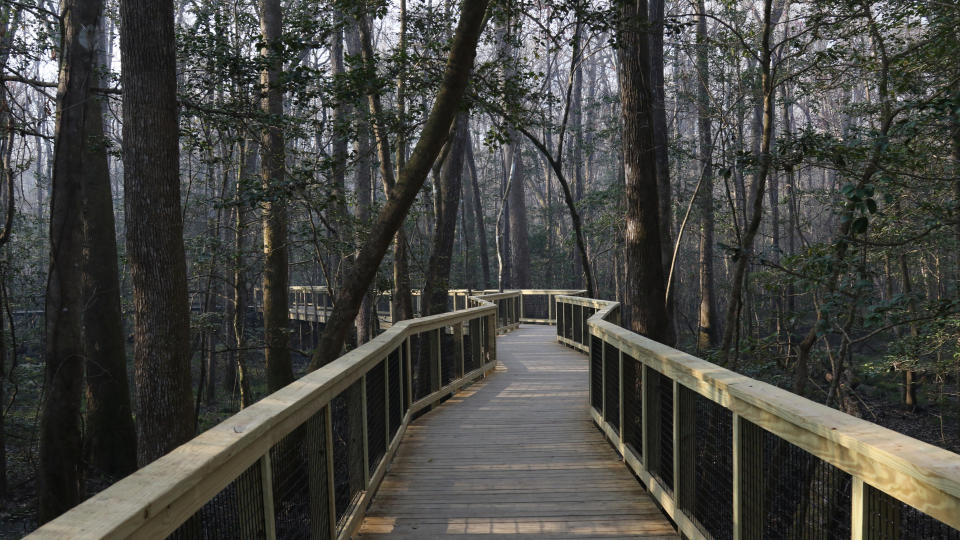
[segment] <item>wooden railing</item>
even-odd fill
[[[590,414],[633,471],[688,538],[759,538],[960,539],[960,456],[811,401],[768,384],[743,376],[621,328],[619,303],[562,296],[558,298],[558,341],[590,355]]]
[[[470,306],[463,310],[400,322],[373,340],[252,405],[105,490],[28,536],[32,539],[155,538],[209,538],[212,532],[232,538],[347,538],[356,530],[408,425],[418,414],[491,371],[496,363],[496,334],[519,326],[519,290],[467,298]]]

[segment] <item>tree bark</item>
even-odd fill
[[[704,0],[698,0],[697,49],[698,88],[697,105],[699,144],[699,156],[702,184],[698,198],[701,222],[699,244],[699,276],[700,298],[698,340],[697,350],[702,351],[716,347],[718,334],[714,277],[714,225],[712,157],[713,149],[709,86],[709,61],[707,39],[707,27]]]
[[[85,131],[82,141],[82,160],[86,169],[81,176],[83,244],[83,323],[86,381],[85,454],[88,464],[101,472],[114,477],[126,476],[137,468],[136,429],[133,421],[126,356],[124,322],[122,317],[115,223],[103,117],[103,103],[98,96],[88,96],[85,103],[86,111]],[[105,31],[101,31],[98,45],[96,70],[109,70],[103,55],[106,46]],[[106,77],[100,76],[94,79],[99,87],[105,87]]]
[[[84,168],[91,157],[87,151],[88,122],[99,122],[100,118],[88,118],[91,82],[95,80],[94,73],[97,37],[102,3],[96,0],[64,0],[62,13],[63,46],[57,95],[57,115],[51,195],[50,252],[45,311],[46,325],[44,387],[40,416],[38,488],[38,521],[43,524],[79,503],[82,495],[80,404],[83,375],[83,229],[82,209],[84,175],[99,172]]]
[[[771,74],[771,47],[770,43],[774,22],[772,18],[772,0],[764,0],[764,10],[761,43],[761,54],[760,63],[763,106],[761,142],[758,155],[759,165],[752,188],[751,206],[752,214],[743,234],[738,252],[728,307],[724,323],[724,330],[720,354],[721,365],[730,362],[730,355],[734,334],[738,326],[738,315],[741,305],[747,270],[752,254],[753,244],[762,220],[764,192],[771,165],[770,151],[773,134],[774,112],[775,102],[774,98],[775,86]]]
[[[650,67],[647,10],[647,0],[627,0],[620,3],[621,19],[617,31],[620,92],[623,127],[623,147],[626,200],[627,207],[625,243],[627,275],[626,313],[632,330],[655,340],[671,344],[669,316],[664,304],[665,290],[662,256],[653,118],[652,87],[649,79]]]
[[[261,109],[268,117],[269,124],[263,128],[261,147],[261,175],[264,188],[271,196],[263,205],[263,245],[264,259],[263,282],[263,310],[267,388],[271,393],[285,386],[294,380],[289,347],[288,262],[287,215],[284,190],[285,147],[281,123],[283,112],[283,91],[280,78],[283,67],[282,50],[282,10],[280,0],[260,0],[260,24],[264,45],[259,54],[266,62],[261,74]]]
[[[477,238],[478,242],[482,281],[479,288],[484,289],[489,288],[491,283],[489,263],[488,246],[485,225],[485,221],[476,164],[474,157],[473,148],[472,137],[469,130],[467,131],[466,152],[467,163],[470,171],[470,180],[473,197],[473,214],[476,221]]]
[[[456,224],[459,207],[466,140],[466,133],[469,129],[469,116],[464,112],[460,112],[456,118],[450,143],[450,149],[442,167],[437,198],[439,210],[437,216],[423,295],[424,305],[424,316],[446,312],[453,245],[455,240]]]
[[[121,81],[124,90],[123,109],[123,146],[126,240],[134,297],[134,356],[137,391],[136,408],[138,465],[144,466],[192,437],[194,433],[191,394],[189,313],[179,178],[179,151],[174,10],[172,0],[120,0],[121,25],[120,38],[122,64]]]
[[[338,292],[336,306],[329,319],[311,360],[310,369],[316,369],[332,361],[339,356],[348,329],[359,308],[362,297],[374,277],[385,253],[425,180],[448,135],[449,127],[458,110],[473,66],[478,40],[483,24],[488,0],[463,0],[460,20],[452,43],[440,89],[417,144],[371,229],[366,241],[359,252],[349,279]]]

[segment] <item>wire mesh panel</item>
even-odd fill
[[[325,410],[321,410],[299,428],[289,434],[271,448],[270,455],[273,489],[273,502],[277,537],[290,540],[328,538],[330,532],[326,445]]]
[[[430,375],[431,367],[431,353],[430,349],[432,344],[431,336],[432,332],[410,335],[410,343],[413,401],[421,399],[431,393]]]
[[[864,483],[864,495],[866,502],[866,514],[864,520],[865,540],[960,540],[960,530],[955,529],[879,490]]]
[[[503,300],[496,300],[494,301],[497,306],[498,318],[498,328],[506,327],[507,323],[507,302],[504,298]]]
[[[400,358],[400,368],[402,371],[401,379],[402,378],[403,407],[402,408],[403,414],[407,414],[408,406],[411,402],[410,390],[412,385],[408,379],[412,379],[411,373],[413,372],[412,369],[407,369],[410,367],[410,356],[408,348],[408,341],[404,341],[399,348]]]
[[[263,494],[263,484],[259,460],[222,490],[168,537],[171,540],[231,540],[235,538],[266,538],[266,527],[264,517]]]
[[[592,407],[599,413],[603,414],[603,386],[602,382],[603,372],[603,364],[602,360],[603,342],[598,336],[592,336],[591,349],[590,373],[591,403]]]
[[[358,380],[331,401],[334,462],[334,479],[336,518],[338,525],[347,516],[354,499],[364,487],[362,415],[361,388],[362,380]]]
[[[620,425],[620,409],[619,402],[620,384],[619,361],[619,350],[614,346],[608,343],[603,342],[605,356],[604,369],[604,385],[605,405],[604,418],[614,429],[619,435]]]
[[[680,434],[680,506],[701,528],[717,540],[733,539],[733,506],[732,415],[731,411],[681,385],[679,398]]]
[[[468,373],[479,367],[476,360],[479,356],[474,349],[475,349],[477,342],[476,338],[479,332],[477,330],[479,319],[472,319],[463,326],[463,331],[462,338],[463,342],[464,368],[464,373]]]
[[[549,295],[543,294],[522,294],[523,315],[526,319],[543,319],[545,320],[549,318]]]
[[[583,337],[583,307],[579,305],[573,305],[573,334],[572,339],[579,344],[585,344]]]
[[[371,473],[375,470],[386,450],[386,417],[385,374],[386,360],[380,362],[367,372],[365,377],[366,393],[367,448],[368,468]]]
[[[403,347],[402,345],[388,355],[387,359],[388,367],[388,392],[389,414],[389,438],[388,443],[393,440],[402,422],[404,411],[404,406],[403,397],[405,385],[402,379],[402,375],[401,351]]]
[[[798,538],[816,540],[837,540],[850,538],[851,496],[851,476],[749,421],[741,420],[741,441],[740,466],[744,538]]]
[[[647,466],[651,473],[658,478],[662,486],[671,493],[673,489],[673,384],[671,379],[652,369],[647,368],[646,373],[647,381],[644,406],[647,410],[647,425],[646,425],[648,445]]]
[[[573,305],[568,303],[562,304],[564,313],[563,317],[564,327],[563,337],[572,340],[574,331],[574,318]]]
[[[641,364],[627,354],[623,354],[622,368],[623,406],[623,427],[622,425],[624,443],[631,448],[635,455],[642,456],[642,373]]]
[[[445,327],[440,329],[441,346],[440,358],[441,374],[441,386],[445,386],[451,383],[458,377],[459,367],[459,357],[457,340],[451,327]]]

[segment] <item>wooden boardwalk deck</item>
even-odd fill
[[[635,538],[678,538],[670,523],[627,469],[590,420],[586,410],[588,364],[584,357],[556,343],[554,326],[526,326],[497,340],[499,365],[495,374],[464,390],[411,425],[356,537],[361,538]]]

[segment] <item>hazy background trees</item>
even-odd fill
[[[442,311],[447,288],[584,287],[628,305],[633,328],[729,367],[952,449],[960,447],[960,117],[959,10],[954,4],[906,0],[589,2],[496,0],[488,7],[463,99],[442,100],[442,117],[433,119],[454,37],[465,12],[484,13],[477,2],[240,1],[150,2],[20,0],[0,5],[0,199],[6,224],[0,237],[0,409],[3,414],[0,479],[12,537],[36,524],[33,499],[47,485],[64,500],[44,503],[43,519],[150,459],[290,380],[378,332],[375,304],[392,301],[396,320],[414,315],[409,289],[424,289],[424,311]],[[335,332],[316,350],[287,319],[287,283],[325,286],[340,305]],[[147,25],[157,34],[124,41],[148,8],[162,11],[166,25]],[[256,297],[265,302],[262,320],[253,308]],[[66,458],[50,451],[68,441]]]

